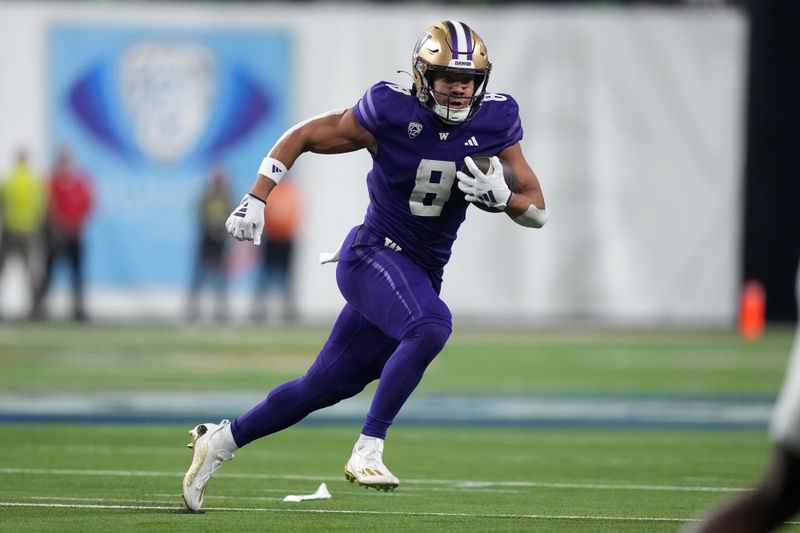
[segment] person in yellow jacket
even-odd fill
[[[1,277],[8,257],[13,254],[19,255],[23,260],[29,281],[29,289],[32,303],[35,292],[37,276],[33,261],[33,255],[39,240],[44,211],[44,198],[45,192],[42,180],[30,167],[27,152],[21,148],[17,153],[14,167],[4,180],[0,181],[0,275]]]

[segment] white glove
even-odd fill
[[[226,222],[226,229],[231,236],[240,241],[252,241],[256,246],[260,245],[262,232],[264,225],[264,214],[265,202],[254,196],[249,194],[245,194],[239,206],[231,213]]]
[[[505,210],[512,193],[505,181],[503,173],[503,167],[498,157],[491,157],[491,173],[486,174],[481,171],[474,162],[471,157],[467,156],[464,161],[472,176],[460,171],[457,172],[458,184],[459,189],[465,193],[465,199],[470,202],[475,203],[479,202],[489,207]]]

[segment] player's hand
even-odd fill
[[[512,194],[505,181],[502,164],[497,156],[491,158],[492,172],[487,174],[483,173],[474,162],[471,157],[467,156],[464,161],[472,176],[460,171],[457,172],[458,184],[459,189],[464,192],[466,200],[473,203],[481,203],[487,206],[501,210],[505,210]]]
[[[231,214],[228,218],[226,224],[226,229],[231,236],[240,241],[252,241],[256,246],[260,245],[262,232],[264,225],[264,214],[265,202],[254,196],[248,193],[243,198],[240,204]]]

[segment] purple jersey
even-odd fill
[[[465,156],[494,155],[523,139],[517,103],[510,95],[495,93],[487,94],[479,111],[468,122],[453,126],[444,124],[428,109],[422,106],[408,89],[386,82],[379,82],[370,88],[353,109],[357,121],[375,137],[378,148],[373,157],[373,167],[367,177],[370,202],[364,223],[373,230],[397,243],[413,261],[428,270],[439,270],[448,262],[458,229],[465,218],[468,203],[457,186],[456,171],[460,169]]]

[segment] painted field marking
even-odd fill
[[[438,517],[486,519],[516,519],[582,521],[614,521],[637,522],[672,522],[681,523],[699,521],[693,518],[659,517],[624,517],[602,516],[560,515],[481,513],[418,512],[358,510],[312,509],[262,508],[228,508],[208,507],[205,511],[264,512],[314,514],[372,515],[399,516]],[[182,507],[155,505],[154,506],[138,505],[67,504],[56,503],[6,502],[0,501],[0,507],[66,508],[71,509],[126,510],[166,510],[178,512],[186,510]]]
[[[676,523],[699,522],[700,518],[654,517],[630,517],[591,515],[555,515],[533,514],[472,513],[424,512],[324,509],[259,508],[230,508],[208,507],[205,511],[262,512],[311,514],[373,515],[392,516],[444,517],[455,518],[494,519],[560,520],[565,521],[643,522],[671,522]],[[139,505],[66,504],[50,503],[12,502],[0,502],[0,507],[64,508],[73,509],[124,510],[166,510],[190,514],[182,507],[158,505],[153,506]],[[784,523],[795,525],[800,524],[796,521],[788,521]]]
[[[774,396],[709,394],[705,395],[667,394],[609,394],[582,395],[558,393],[533,394],[423,394],[412,397],[403,408],[402,422],[411,425],[438,423],[473,425],[535,426],[614,427],[761,428],[766,428],[775,400]],[[197,412],[197,405],[214,405],[216,414],[221,417],[245,411],[263,399],[263,392],[204,391],[202,395],[185,391],[118,391],[68,392],[44,393],[0,392],[0,420],[38,422],[54,420],[92,422],[99,421],[142,422],[190,420],[202,415]],[[312,414],[306,423],[361,421],[371,402],[369,395],[360,395]]]
[[[449,488],[456,490],[487,489],[494,487],[517,488],[543,488],[593,490],[670,491],[677,492],[738,492],[750,489],[739,487],[723,487],[633,484],[548,482],[530,481],[513,481],[418,479],[403,479],[403,484],[420,485],[445,485]],[[13,468],[0,468],[0,474],[39,475],[115,476],[120,477],[161,477],[180,478],[185,474],[180,472],[146,471],[57,469]],[[343,477],[296,475],[220,473],[216,474],[216,478],[244,479],[323,481],[342,481]]]
[[[123,498],[82,497],[66,497],[44,496],[36,496],[22,497],[27,499],[45,501],[64,501],[87,502],[115,502],[169,504],[173,504],[181,498],[178,492],[174,494],[159,494],[153,495],[168,499],[155,499],[151,500],[145,499]],[[205,499],[247,499],[260,501],[263,500],[269,500],[282,501],[284,498],[276,497],[248,497],[226,496],[209,496]]]

